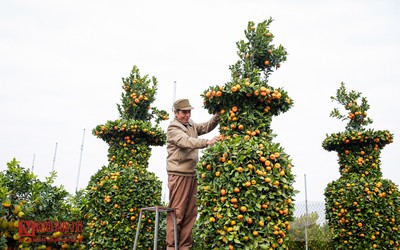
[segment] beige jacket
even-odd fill
[[[198,162],[198,150],[207,147],[207,139],[198,138],[198,136],[208,133],[214,129],[218,124],[217,117],[213,116],[208,122],[196,124],[191,119],[186,126],[178,121],[176,118],[169,124],[167,131],[167,173],[169,174],[185,176],[196,176],[196,166]]]

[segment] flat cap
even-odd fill
[[[179,99],[174,102],[173,107],[176,110],[190,110],[194,108],[190,105],[190,104],[188,99]]]

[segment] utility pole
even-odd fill
[[[172,108],[171,106],[172,110],[172,114],[173,116],[174,107],[173,109],[173,104],[176,100],[176,81],[174,81],[173,88],[173,93]]]
[[[56,142],[54,155],[53,160],[52,171],[54,171],[56,156],[58,143]]]
[[[308,208],[307,193],[307,189],[306,174],[304,174],[305,190],[305,204],[306,210],[305,227],[305,249],[308,250]]]
[[[33,173],[34,168],[35,158],[35,153],[33,156],[32,169],[31,169]]]
[[[81,147],[80,157],[79,162],[78,171],[76,185],[76,190],[75,190],[77,193],[79,182],[80,173],[81,165],[82,157],[84,144],[85,132],[85,128],[83,131],[83,135]]]

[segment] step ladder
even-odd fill
[[[139,236],[140,227],[142,216],[143,211],[147,211],[154,212],[156,213],[155,220],[154,241],[154,243],[153,250],[157,250],[158,244],[159,219],[160,218],[159,214],[160,212],[173,213],[174,233],[174,240],[175,250],[178,250],[177,229],[177,222],[175,210],[173,208],[169,208],[160,206],[156,206],[152,207],[148,207],[142,208],[140,210],[139,218],[137,226],[136,234],[134,243],[133,250],[136,250]]]

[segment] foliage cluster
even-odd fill
[[[249,22],[248,27],[245,31],[247,42],[243,40],[237,43],[239,60],[236,64],[230,66],[231,74],[231,80],[220,86],[212,86],[203,92],[204,106],[211,114],[218,112],[220,116],[220,128],[222,134],[230,135],[257,132],[264,132],[263,136],[270,134],[270,125],[272,117],[288,110],[293,105],[293,101],[283,88],[274,88],[268,84],[268,77],[271,72],[280,67],[280,64],[286,60],[287,53],[284,47],[280,45],[276,47],[272,42],[274,37],[268,29],[272,19],[269,19],[255,26],[254,22]]]

